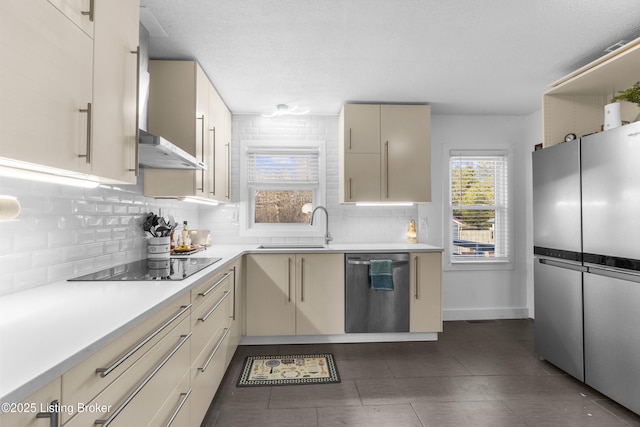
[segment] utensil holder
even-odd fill
[[[163,259],[170,258],[170,236],[164,237],[152,237],[148,239],[148,258],[153,259]]]

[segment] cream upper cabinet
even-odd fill
[[[428,105],[345,104],[340,115],[339,181],[340,179],[339,199],[341,203],[370,202],[426,202],[431,200],[431,188],[430,109]]]
[[[0,53],[3,63],[3,77],[0,83],[0,157],[27,163],[24,167],[30,170],[42,166],[58,169],[60,174],[85,176],[101,182],[134,183],[137,159],[136,117],[137,65],[136,53],[138,42],[138,1],[102,0],[40,0],[27,2],[11,0],[0,4]]]
[[[442,332],[442,295],[441,286],[442,256],[440,252],[432,253],[410,253],[410,288],[411,292],[410,301],[410,332]]]
[[[138,168],[137,147],[138,142],[137,101],[138,81],[139,8],[138,1],[122,0],[94,0],[94,35],[93,118],[93,133],[92,173],[119,182],[135,183]]]
[[[431,174],[430,169],[431,161],[430,138],[430,107],[426,105],[382,105],[380,126],[381,132],[382,156],[382,169],[381,201],[396,201],[426,202],[431,201]]]
[[[343,131],[344,145],[344,152],[352,154],[359,153],[380,153],[380,123],[381,105],[375,104],[345,104],[343,109],[344,119],[344,127]]]
[[[247,257],[246,284],[246,318],[247,336],[344,334],[344,256],[340,254],[252,254]]]
[[[220,176],[226,176],[229,161],[225,161],[223,140],[231,139],[224,136],[226,132],[230,133],[230,113],[211,84],[207,76],[196,61],[176,61],[152,60],[149,64],[150,79],[148,128],[151,133],[162,136],[207,165],[207,170],[189,170],[145,169],[144,191],[145,195],[155,197],[175,197],[196,196],[224,202],[230,199],[227,195],[228,186]],[[218,138],[218,125],[222,136]]]
[[[208,130],[211,140],[208,146],[212,153],[211,164],[214,166],[208,171],[209,177],[209,193],[210,197],[222,202],[231,202],[230,194],[231,146],[231,114],[224,102],[213,86],[209,87],[209,119]]]
[[[91,118],[87,110],[92,100],[93,39],[83,31],[46,0],[23,1],[17,0],[0,1],[0,56],[2,60],[2,75],[0,85],[0,157],[87,174],[91,173],[91,166],[86,157],[90,150],[91,138],[89,125]]]

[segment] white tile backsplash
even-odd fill
[[[198,227],[198,206],[174,200],[163,200],[143,197],[141,176],[137,185],[125,186],[104,186],[94,189],[86,189],[7,178],[0,179],[0,193],[17,197],[22,207],[20,217],[16,221],[0,222],[0,294],[6,294],[51,283],[112,266],[141,259],[146,257],[146,238],[142,225],[145,214],[151,210],[157,214],[161,208],[163,216],[173,215],[180,224],[186,219],[191,227]]]

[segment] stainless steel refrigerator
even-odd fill
[[[584,338],[585,382],[589,385],[637,413],[640,413],[640,122],[582,138],[582,207],[583,229],[583,261],[588,270],[584,277]]]
[[[580,141],[576,140],[533,152],[533,200],[534,246],[535,261],[534,267],[535,341],[536,353],[578,379],[584,381],[583,344],[583,274],[586,270],[582,264],[581,186],[580,167]]]

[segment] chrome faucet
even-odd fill
[[[326,229],[324,238],[325,240],[325,244],[329,244],[329,242],[333,240],[329,232],[329,216],[328,212],[325,207],[321,206],[317,206],[313,211],[311,215],[310,224],[311,225],[313,225],[313,222],[315,214],[318,209],[320,209],[324,211],[326,215]]]

